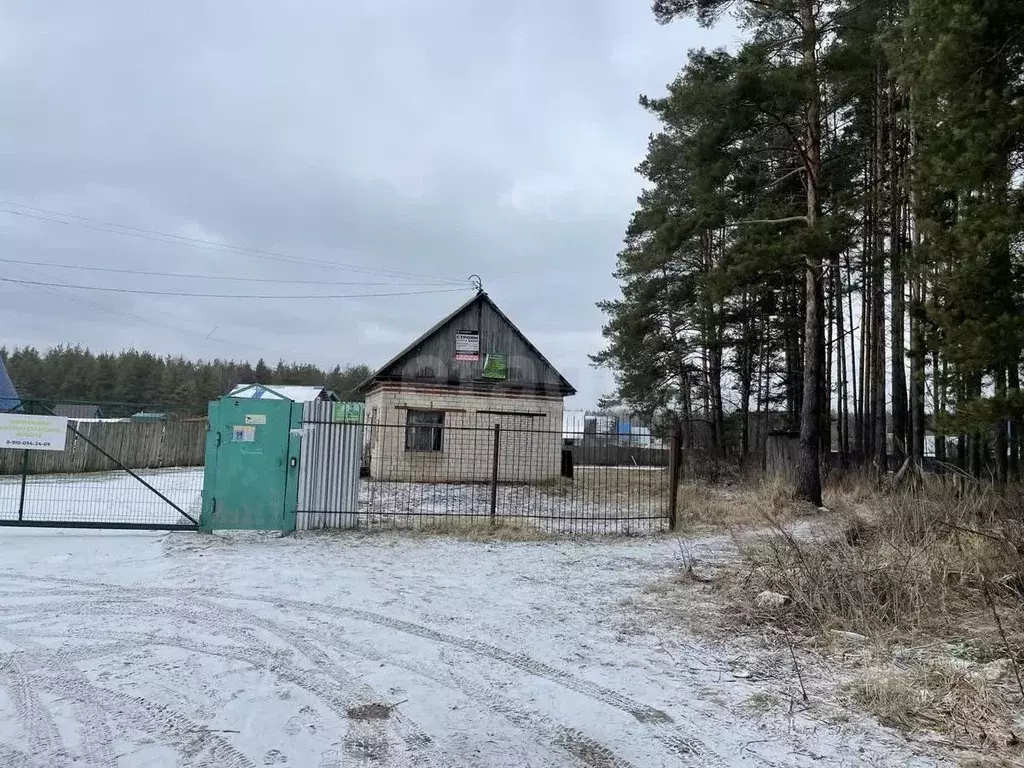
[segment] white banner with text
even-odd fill
[[[61,451],[65,450],[67,431],[67,418],[55,416],[40,416],[11,413],[0,413],[0,448],[20,450],[40,450]]]

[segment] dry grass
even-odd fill
[[[936,484],[916,495],[898,494],[881,503],[877,490],[851,482],[835,494],[847,508],[836,527],[819,526],[800,536],[773,521],[766,536],[736,537],[744,562],[719,584],[747,623],[779,627],[787,636],[819,640],[836,652],[835,643],[849,644],[851,636],[872,649],[861,654],[866,660],[877,652],[919,647],[913,666],[903,671],[870,666],[871,674],[850,688],[852,699],[886,723],[913,731],[930,730],[956,737],[949,743],[983,749],[1018,750],[1013,724],[1024,702],[1024,686],[1018,677],[1024,664],[1024,493],[1016,487],[999,491],[980,487],[958,495]],[[977,674],[986,662],[1004,663],[1006,673],[997,684]],[[756,598],[765,590],[787,596],[786,606],[759,607]]]
[[[940,662],[916,664],[909,669],[893,671],[889,674],[873,673],[846,687],[852,701],[871,713],[883,724],[912,732],[927,732],[948,736],[952,745],[974,750],[980,746],[1020,754],[1020,745],[1016,734],[1018,710],[1012,705],[1004,687],[963,666]]]
[[[453,517],[438,516],[420,518],[415,528],[402,529],[414,534],[450,536],[472,541],[540,541],[552,539],[555,535],[525,521],[498,518],[493,524],[488,516],[475,516]]]
[[[775,525],[772,534],[742,548],[750,569],[743,592],[769,590],[790,596],[793,604],[784,616],[773,618],[804,630],[823,632],[838,629],[866,634],[919,633],[933,637],[961,636],[995,654],[1005,653],[985,591],[1004,618],[1004,625],[1024,646],[1024,510],[1015,494],[1008,496],[983,493],[959,498],[946,495],[900,496],[891,501],[889,508],[870,517],[850,516],[844,528],[829,535],[816,535],[814,539],[799,538]]]
[[[791,491],[784,481],[777,479],[767,479],[755,484],[718,487],[696,482],[680,485],[677,504],[678,525],[681,530],[690,532],[704,528],[760,527],[769,524],[775,524],[814,511],[810,507],[793,501]]]
[[[641,467],[583,466],[574,468],[573,479],[558,478],[549,482],[537,484],[547,496],[568,497],[582,501],[641,499],[663,499],[668,497],[668,471],[663,468]]]

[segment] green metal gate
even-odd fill
[[[237,398],[225,397],[209,405],[209,414],[201,526],[202,530],[233,529],[290,531],[295,529],[299,473],[298,469],[301,438],[302,404],[283,399]]]

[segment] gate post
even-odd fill
[[[23,452],[21,472],[21,476],[20,495],[18,513],[18,521],[22,521],[23,517],[26,489],[29,459],[29,452],[26,448]]]
[[[678,426],[673,432],[670,442],[669,463],[669,505],[668,514],[670,531],[675,531],[677,526],[677,505],[678,493],[681,470],[681,444]]]
[[[496,522],[497,489],[498,479],[500,437],[500,423],[495,423],[493,433],[493,452],[491,482],[490,510],[490,514],[492,525]]]

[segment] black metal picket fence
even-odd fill
[[[491,425],[470,424],[450,417],[444,420],[416,416],[401,424],[362,424],[362,470],[358,490],[357,526],[364,527],[429,527],[454,528],[483,524],[537,528],[555,533],[634,533],[664,530],[670,526],[671,470],[668,465],[669,450],[575,433],[533,428],[525,417],[503,416]],[[328,430],[352,429],[352,425],[323,423],[316,427]],[[575,456],[585,457],[584,464],[576,461]]]

